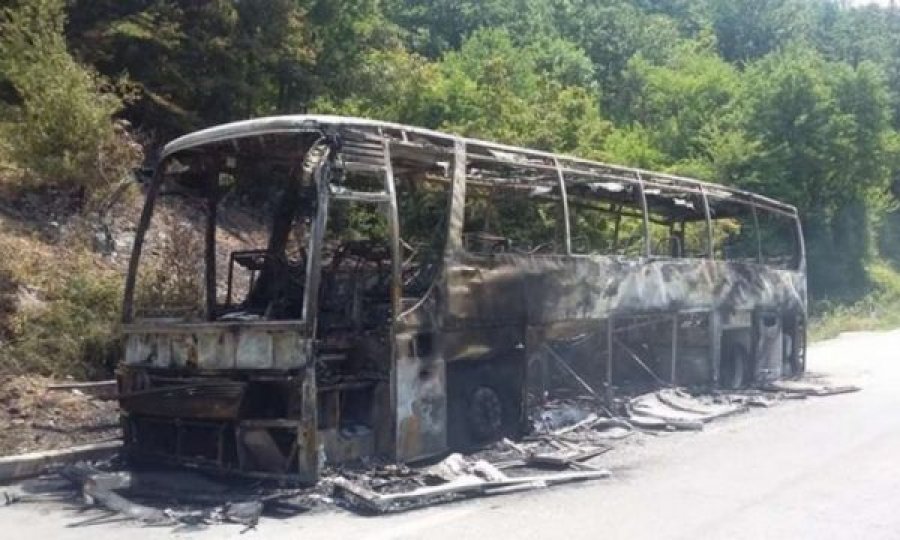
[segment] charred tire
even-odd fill
[[[448,371],[448,441],[450,446],[459,449],[466,449],[482,445],[507,436],[516,436],[519,432],[519,424],[522,408],[520,377],[516,376],[515,364],[511,362],[496,362],[484,361],[473,365],[451,366]]]
[[[473,390],[469,398],[466,421],[472,438],[476,442],[485,442],[501,438],[504,433],[504,405],[500,396],[492,386],[479,386]]]
[[[806,370],[806,335],[805,328],[798,330],[794,335],[793,339],[798,341],[793,347],[788,357],[789,359],[785,366],[790,370],[786,375],[792,378],[798,378],[804,374]]]
[[[741,344],[731,342],[727,344],[723,351],[720,367],[719,378],[719,387],[726,390],[737,390],[746,387],[750,381],[750,357],[746,350]]]

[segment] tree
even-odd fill
[[[550,0],[388,0],[385,9],[389,18],[405,29],[410,43],[414,50],[432,59],[438,58],[448,51],[459,49],[465,40],[481,29],[490,28],[507,31],[521,46],[530,41],[555,35],[552,17],[554,7]]]
[[[636,122],[646,131],[651,145],[661,151],[663,164],[670,166],[679,162],[684,163],[700,159],[706,155],[706,135],[731,108],[739,87],[740,79],[738,70],[724,61],[716,54],[714,39],[707,35],[706,39],[684,42],[675,48],[670,57],[660,64],[651,62],[640,53],[629,62],[621,98],[627,105],[627,113],[631,122]]]
[[[737,63],[748,62],[759,58],[793,41],[804,41],[811,37],[815,16],[814,7],[817,2],[812,0],[707,0],[711,26],[715,32],[720,53],[726,61]]]
[[[872,62],[878,65],[885,73],[891,93],[891,105],[893,112],[893,124],[896,129],[900,129],[900,10],[871,5],[852,9],[840,9],[832,3],[824,3],[820,7],[816,32],[816,46],[830,59],[846,62],[855,67],[864,62]]]
[[[661,61],[666,58],[673,45],[677,44],[681,38],[677,24],[668,16],[646,13],[632,3],[621,0],[608,0],[600,2],[588,0],[558,0],[555,11],[557,32],[562,36],[580,46],[593,63],[598,86],[604,94],[604,105],[620,120],[618,113],[624,113],[624,106],[618,99],[618,93],[623,84],[622,77],[629,61],[635,54],[640,53],[651,61]]]
[[[166,131],[180,131],[248,116],[286,111],[303,106],[308,99],[310,73],[318,51],[310,29],[307,3],[294,0],[252,0],[237,2],[222,0],[199,2],[164,0],[78,1],[72,11],[79,15],[68,30],[77,52],[110,75],[127,74],[140,85],[143,101],[132,110],[140,124],[162,124]],[[164,133],[168,138],[179,133]]]
[[[464,43],[459,52],[448,53],[440,64],[441,79],[435,89],[433,117],[439,127],[472,136],[560,151],[573,151],[579,148],[594,151],[602,146],[602,140],[610,125],[601,117],[597,92],[591,89],[569,84],[575,66],[583,66],[583,59],[568,63],[561,69],[547,70],[547,51],[540,45],[524,48],[516,47],[506,31],[480,30]],[[561,46],[571,53],[572,49]]]
[[[537,43],[529,47],[517,47],[505,30],[484,29],[477,31],[456,51],[448,53],[440,62],[432,63],[423,57],[398,50],[370,53],[356,86],[367,88],[344,100],[321,100],[315,110],[351,114],[360,114],[447,130],[465,135],[546,149],[598,155],[611,125],[601,117],[597,92],[592,88],[577,85],[590,79],[590,63],[573,44],[553,40]]]
[[[0,77],[8,83],[14,94],[14,103],[6,109],[2,135],[7,139],[13,161],[31,173],[32,181],[93,190],[118,180],[133,164],[136,152],[124,141],[122,131],[114,125],[113,118],[123,106],[121,98],[115,94],[113,85],[94,71],[76,62],[68,52],[63,33],[65,22],[65,5],[63,0],[31,0],[0,11]]]
[[[733,129],[740,129],[755,146],[757,152],[746,156],[734,156],[747,174],[738,180],[741,186],[796,204],[804,219],[808,238],[811,286],[818,291],[858,291],[866,282],[865,264],[871,255],[871,230],[891,175],[892,134],[889,123],[888,95],[883,76],[873,64],[865,63],[854,69],[847,64],[830,62],[808,47],[796,46],[768,55],[749,67],[738,100],[740,107],[733,116]]]

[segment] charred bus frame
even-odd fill
[[[134,459],[164,460],[237,473],[304,482],[315,482],[323,460],[338,462],[374,454],[409,462],[519,431],[526,421],[527,401],[554,392],[586,393],[610,402],[616,394],[654,385],[740,386],[801,373],[805,366],[806,288],[803,239],[795,207],[756,194],[689,179],[364,119],[322,116],[283,116],[232,123],[187,135],[166,146],[147,192],[127,274],[124,303],[126,350],[118,375],[126,448]],[[205,310],[193,319],[135,313],[142,252],[160,195],[173,183],[204,203]],[[289,173],[265,248],[228,253],[227,296],[222,302],[222,273],[217,273],[217,208],[242,163],[287,162]],[[347,223],[341,205],[360,205],[381,216],[377,236],[331,241],[328,236]],[[303,260],[285,265],[286,232],[301,220],[307,225]],[[250,272],[252,282],[243,302],[233,301],[232,271],[238,264]]]

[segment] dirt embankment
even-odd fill
[[[50,390],[48,385],[72,377],[108,378],[112,373],[97,350],[114,349],[96,346],[115,342],[121,282],[130,249],[134,226],[142,203],[139,186],[131,186],[102,212],[92,208],[80,208],[70,192],[54,190],[22,190],[0,178],[0,456],[94,442],[119,436],[117,404],[113,401],[101,401],[79,390]]]
[[[0,380],[0,455],[10,455],[27,452],[65,447],[108,439],[119,436],[117,402],[97,399],[79,390],[53,390],[48,387],[53,383],[50,379],[36,376],[2,376]]]
[[[115,403],[99,401],[74,391],[48,391],[49,382],[72,377],[78,380],[110,378],[121,353],[120,321],[122,286],[144,197],[138,184],[130,184],[89,205],[81,204],[73,193],[53,189],[31,190],[17,188],[0,177],[0,455],[47,449],[100,440],[117,434]],[[202,269],[180,256],[185,252],[183,239],[202,242],[206,224],[203,212],[177,198],[162,198],[144,247],[145,279],[139,282],[139,288],[158,275],[168,283],[202,283]],[[228,254],[234,250],[265,247],[265,227],[256,214],[238,206],[220,215],[219,276],[227,276]],[[223,280],[218,290],[228,289]]]

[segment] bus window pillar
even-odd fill
[[[677,370],[678,348],[678,338],[679,316],[677,311],[672,314],[671,339],[671,354],[670,377],[670,381],[673,386],[677,386]]]
[[[146,193],[144,204],[135,233],[131,256],[129,260],[123,297],[122,316],[123,323],[129,323],[133,321],[134,315],[134,296],[137,279],[138,267],[146,234],[149,229],[159,191],[163,181],[164,171],[168,163],[164,160],[158,164]]]
[[[721,348],[722,336],[720,315],[716,308],[710,310],[709,315],[709,353],[711,370],[710,374],[712,386],[717,387],[719,382],[721,367]]]
[[[613,373],[614,351],[613,345],[614,335],[614,318],[611,313],[607,320],[607,334],[606,338],[607,346],[607,358],[605,374],[605,382],[604,387],[605,399],[607,407],[612,407],[614,399],[613,380]]]
[[[709,202],[705,188],[701,185],[699,188],[702,199],[707,232],[706,239],[707,247],[706,252],[707,258],[711,260],[715,258],[714,251],[714,235],[711,216],[711,212]]]
[[[638,186],[640,196],[641,208],[643,223],[644,251],[644,255],[647,259],[651,257],[651,245],[650,230],[648,208],[644,187],[644,183],[641,175],[639,171],[635,170]]]
[[[762,245],[761,234],[759,224],[759,220],[757,208],[755,204],[751,206],[754,228],[754,232],[757,242],[756,241],[757,253],[756,261],[758,264],[762,264]]]
[[[554,158],[553,162],[557,172],[559,190],[562,201],[562,205],[564,228],[564,247],[566,255],[572,255],[571,242],[571,235],[570,214],[567,194],[564,176],[558,159]]]
[[[721,359],[721,323],[719,315],[717,302],[713,301],[710,306],[708,330],[708,344],[710,364],[710,376],[712,385],[717,387],[719,379]],[[714,237],[711,212],[706,190],[703,185],[699,186],[702,199],[707,230],[707,257],[710,261],[715,259],[714,248]],[[718,265],[713,264],[711,269],[713,282],[718,282],[719,272]]]

